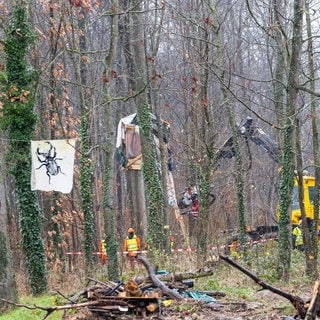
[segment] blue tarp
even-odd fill
[[[205,294],[200,293],[195,291],[184,291],[182,294],[183,297],[188,298],[192,298],[196,300],[200,300],[206,303],[213,303],[218,301],[214,298]]]

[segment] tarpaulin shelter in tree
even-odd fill
[[[137,114],[135,113],[121,119],[118,124],[116,145],[119,161],[126,170],[141,170],[142,160],[142,155],[140,135]],[[163,120],[157,121],[156,117],[151,113],[153,135],[157,149],[158,158],[160,163],[160,145],[159,137],[162,133],[163,142],[167,145],[168,157],[167,166],[168,164],[167,183],[167,188],[168,204],[172,207],[177,221],[179,222],[185,241],[188,242],[187,230],[182,217],[181,216],[177,203],[173,176],[171,171],[174,169],[174,164],[172,160],[172,154],[168,146],[170,131],[170,124]],[[159,129],[159,122],[161,127]]]
[[[116,146],[118,153],[119,159],[123,167],[129,170],[141,170],[142,158],[140,132],[138,124],[137,114],[135,113],[121,119],[118,124]],[[163,135],[163,140],[166,144],[169,141],[170,127],[169,123],[163,120],[160,120],[161,126],[161,131]],[[159,146],[159,131],[157,120],[155,116],[151,113],[152,123],[152,128],[155,141],[156,145]],[[173,169],[172,168],[172,162],[171,165],[169,163],[169,170]]]

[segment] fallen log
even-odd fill
[[[302,298],[299,297],[286,292],[272,286],[266,283],[246,269],[238,264],[236,262],[229,258],[225,256],[219,255],[220,258],[236,268],[241,271],[252,279],[259,285],[264,289],[266,289],[285,298],[291,302],[297,312],[298,316],[302,319],[306,319],[305,318],[307,311],[305,307],[305,303]]]
[[[79,299],[83,296],[87,296],[89,292],[93,291],[102,287],[98,285],[93,285],[93,286],[85,288],[85,289],[79,292],[74,296],[68,299],[69,301],[70,302],[76,304]]]
[[[156,275],[156,268],[150,265],[149,261],[145,258],[143,257],[139,257],[138,260],[139,261],[144,265],[147,270],[149,274],[149,276],[153,284],[160,289],[163,293],[176,300],[180,301],[184,299],[177,291],[172,290],[165,285]]]

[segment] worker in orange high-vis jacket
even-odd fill
[[[124,242],[124,251],[127,252],[127,255],[129,259],[131,269],[132,268],[133,268],[139,251],[141,251],[141,246],[140,237],[138,237],[135,233],[134,229],[130,227],[128,230],[128,234]]]
[[[99,254],[101,259],[102,265],[106,265],[107,260],[106,249],[106,243],[105,239],[103,239],[100,241],[99,248]]]

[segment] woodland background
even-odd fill
[[[178,248],[190,243],[202,249],[221,244],[221,239],[236,229],[244,230],[245,226],[274,225],[279,194],[284,218],[289,207],[291,184],[280,183],[293,175],[293,169],[307,169],[319,179],[318,127],[319,123],[319,1],[287,0],[272,1],[200,0],[145,1],[137,0],[75,0],[19,1],[0,1],[1,19],[0,74],[2,122],[1,140],[0,227],[3,242],[1,251],[8,257],[2,265],[2,286],[7,289],[14,286],[14,273],[28,270],[33,294],[46,289],[46,272],[58,268],[68,271],[76,267],[80,259],[85,259],[87,271],[94,266],[100,240],[106,237],[110,261],[121,249],[128,227],[132,226],[155,253],[169,246],[167,239],[171,233]],[[77,138],[74,185],[71,194],[52,192],[32,192],[28,190],[28,161],[20,163],[20,155],[28,154],[30,140],[68,139]],[[165,190],[166,181],[157,174],[155,163],[160,160],[164,173],[168,156],[166,146],[172,151],[175,168],[172,172],[178,197],[190,185],[200,185],[200,214],[195,235],[192,239],[184,239],[175,211],[167,204]],[[115,146],[117,126],[120,119],[137,111],[142,129],[143,171],[125,170],[118,161]],[[278,165],[260,148],[236,138],[236,126],[244,122],[248,115],[278,143],[282,162]],[[161,158],[156,159],[150,132],[150,113],[170,123],[170,140],[168,144],[160,143]],[[237,157],[220,163],[218,170],[213,172],[215,154],[230,136],[234,136]],[[17,74],[30,73],[36,76],[30,81],[19,82],[19,76],[11,77],[9,72],[19,67],[17,61],[26,61]],[[117,260],[110,262],[110,277],[118,274]],[[33,111],[36,116],[36,123],[22,123]],[[211,206],[206,196],[213,191],[217,200]],[[45,255],[45,270],[32,270],[35,265],[40,266]],[[18,51],[23,49],[22,59],[10,60]],[[67,256],[65,252],[83,252],[84,256],[73,255]],[[18,86],[17,95],[12,95],[13,86]],[[15,17],[13,7],[21,10]],[[284,225],[288,225],[290,219],[283,219]],[[184,224],[188,223],[187,217],[182,217]],[[28,20],[20,21],[25,13]]]

